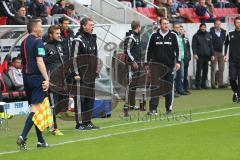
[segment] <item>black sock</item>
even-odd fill
[[[53,125],[54,129],[58,129],[57,128],[56,115],[54,110],[53,113]]]
[[[32,122],[33,115],[36,113],[32,112],[28,115],[28,116],[25,123],[23,130],[21,135],[24,140],[25,140],[30,130],[33,125],[33,120]]]
[[[36,135],[37,133],[38,142],[43,143],[45,142],[43,138],[42,133],[35,124]]]
[[[4,112],[4,108],[3,105],[0,105],[0,113]]]
[[[230,84],[233,92],[236,93],[238,92],[238,86],[236,80],[230,80]]]

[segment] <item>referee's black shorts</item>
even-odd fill
[[[35,104],[42,103],[46,96],[46,92],[43,91],[42,84],[44,80],[44,79],[42,75],[29,75],[23,74],[24,86],[24,88],[26,92],[29,104]]]

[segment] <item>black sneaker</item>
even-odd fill
[[[177,98],[181,96],[179,94],[175,92],[174,94],[174,98]]]
[[[92,130],[99,129],[99,127],[95,125],[91,122],[90,123],[86,125],[86,130]]]
[[[189,95],[187,93],[183,91],[184,92],[181,91],[176,92],[181,95]]]
[[[43,143],[38,142],[37,144],[37,148],[47,148],[51,146],[45,142]]]
[[[158,115],[158,114],[157,110],[153,110],[151,111],[150,111],[146,114],[151,115]]]
[[[166,115],[171,115],[172,114],[172,110],[167,110],[166,113]]]
[[[139,110],[140,108],[141,107],[134,105],[136,106],[130,106],[129,109],[132,110]]]
[[[127,104],[125,104],[123,109],[124,117],[128,117],[129,115],[129,108]]]
[[[237,99],[237,93],[234,93],[232,99],[233,102],[237,102],[238,97]]]
[[[21,137],[23,136],[19,136],[16,143],[17,143],[17,144],[20,148],[20,150],[27,150],[26,142],[26,138],[25,140]]]
[[[75,128],[75,129],[80,130],[86,130],[86,125],[82,124],[77,124]]]

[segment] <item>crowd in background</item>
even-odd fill
[[[45,0],[33,0],[29,1],[23,0],[1,0],[0,3],[0,17],[7,17],[7,21],[6,23],[10,25],[26,25],[30,19],[35,18],[39,18],[43,21],[41,22],[45,25],[48,24],[48,18],[56,14],[64,14],[78,21],[80,21],[80,17],[76,14],[74,5],[70,3],[66,3],[65,0],[57,0],[55,4],[52,4],[52,2]]]

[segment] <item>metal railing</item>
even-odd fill
[[[70,24],[79,25],[79,21],[76,21],[78,20],[71,18],[73,17],[70,17],[65,14],[53,14],[55,15],[51,16],[50,24],[54,25],[55,24],[55,20],[56,20],[62,17],[65,17],[72,23]]]

